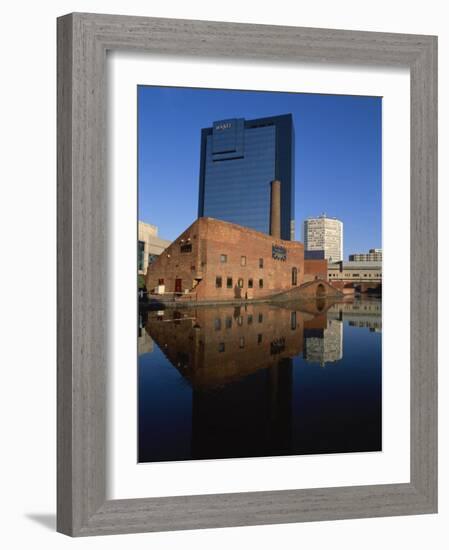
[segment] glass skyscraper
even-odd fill
[[[294,240],[294,130],[292,114],[249,120],[238,118],[215,121],[211,128],[202,128],[198,216],[205,216],[223,220],[251,228],[264,233],[270,233],[270,204],[271,182],[276,179],[281,181],[281,238],[285,240]]]

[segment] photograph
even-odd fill
[[[149,550],[289,549],[300,545],[318,550],[344,546],[344,550],[385,550],[397,541],[407,550],[439,550],[448,546],[449,484],[443,468],[449,457],[449,400],[443,397],[449,381],[438,330],[447,309],[437,276],[445,271],[444,235],[449,233],[448,196],[448,160],[448,113],[443,100],[449,93],[449,44],[446,5],[435,0],[417,5],[380,0],[370,7],[356,0],[297,3],[208,2],[60,1],[8,3],[3,10],[3,139],[2,284],[4,371],[2,398],[2,538],[5,548],[59,550]]]
[[[137,279],[138,311],[138,463],[382,451],[382,97],[154,86],[137,86],[138,168]]]

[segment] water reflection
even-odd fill
[[[381,438],[381,301],[343,303],[313,302],[307,306],[258,304],[245,307],[208,307],[141,313],[139,335],[139,462],[153,461],[380,450]]]

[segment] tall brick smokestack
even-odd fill
[[[281,235],[281,182],[278,180],[273,180],[271,183],[271,199],[270,222],[270,235],[276,238],[280,239]]]

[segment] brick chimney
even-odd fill
[[[280,196],[281,188],[281,182],[278,180],[273,180],[271,183],[271,199],[270,222],[270,235],[276,238],[281,239],[281,194]]]

